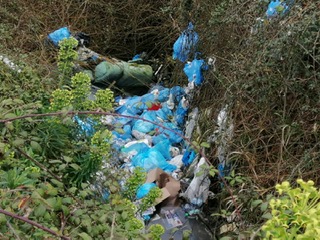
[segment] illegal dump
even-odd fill
[[[320,43],[320,4],[312,1],[274,0],[239,4],[235,1],[150,1],[86,1],[80,4],[76,1],[34,1],[30,4],[17,0],[8,3],[1,0],[0,49],[0,239],[184,239],[319,239],[320,231],[319,153],[320,93],[319,49]]]

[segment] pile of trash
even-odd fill
[[[189,230],[195,233],[199,228],[206,230],[207,228],[198,221],[191,222],[187,216],[194,216],[200,213],[200,208],[208,200],[210,180],[206,174],[198,174],[207,164],[204,158],[200,157],[190,146],[189,141],[198,119],[198,109],[189,109],[194,90],[204,82],[203,72],[216,62],[212,58],[207,62],[199,57],[200,55],[196,50],[199,37],[191,22],[188,27],[180,36],[174,45],[173,58],[185,63],[184,71],[188,79],[188,84],[182,87],[176,86],[169,88],[159,85],[154,85],[146,94],[127,97],[116,96],[116,114],[101,117],[101,123],[108,126],[112,126],[113,141],[112,146],[118,153],[116,157],[120,167],[132,172],[134,168],[139,167],[147,172],[146,182],[139,188],[136,195],[138,200],[146,196],[153,187],[157,186],[161,189],[162,197],[156,201],[162,207],[159,213],[153,206],[140,216],[150,224],[160,223],[167,229],[163,239],[172,235],[170,231],[174,228],[181,229],[174,234],[174,239],[182,239],[182,231]],[[151,84],[153,72],[151,66],[143,63],[140,55],[135,56],[132,61],[127,62],[112,58],[108,58],[92,51],[85,46],[89,40],[86,34],[77,34],[73,36],[78,40],[79,44],[78,52],[80,61],[87,65],[96,66],[90,70],[85,70],[92,79],[93,84],[102,82],[108,85],[112,84],[127,91]],[[72,37],[71,31],[65,27],[52,32],[47,38],[57,47],[61,39]],[[93,124],[89,119],[85,120],[75,117],[74,119],[80,126],[85,134],[93,134]],[[210,237],[209,231],[202,231],[202,237]],[[192,175],[186,176],[182,173],[189,169]],[[192,235],[192,239],[203,239],[199,236]],[[191,55],[195,56],[192,61],[187,61]],[[183,205],[180,200],[181,196],[185,200]],[[94,99],[94,92],[90,97]]]

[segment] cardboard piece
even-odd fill
[[[148,172],[146,182],[148,183],[155,182],[161,190],[162,192],[162,196],[157,199],[156,200],[157,205],[167,199],[172,201],[170,202],[175,202],[175,201],[178,197],[180,189],[180,182],[175,179],[167,173],[162,170],[163,169],[157,168]]]

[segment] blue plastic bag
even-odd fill
[[[190,22],[187,29],[183,31],[181,35],[179,37],[174,44],[173,49],[174,50],[173,55],[173,59],[177,59],[183,62],[187,61],[190,53],[194,51],[199,40],[199,36],[198,35],[193,29],[194,28],[192,23]]]
[[[142,142],[137,143],[133,144],[128,147],[123,148],[122,147],[121,152],[126,153],[135,152],[137,153],[134,155],[139,154],[148,150],[149,148],[150,147],[146,144]]]
[[[119,132],[116,130],[112,131],[112,134],[118,138],[120,138],[124,140],[130,140],[132,138],[131,133],[131,126],[129,125],[124,125],[122,129],[120,130],[124,132],[122,133],[123,132]]]
[[[281,16],[282,15],[286,14],[289,10],[289,6],[286,2],[286,1],[275,0],[274,2],[273,0],[269,3],[268,8],[266,12],[266,15],[268,19],[276,17],[279,15]],[[295,0],[291,0],[289,4],[291,5],[294,1]]]
[[[173,96],[173,98],[176,104],[178,104],[181,100],[184,95],[185,95],[185,91],[182,87],[178,86],[175,86],[170,89],[170,94],[174,95]]]
[[[158,186],[154,183],[144,183],[144,184],[140,186],[137,190],[136,197],[138,199],[140,199],[144,197],[149,193],[152,188],[156,187]]]
[[[59,46],[59,42],[65,38],[67,38],[71,37],[71,33],[67,27],[62,27],[64,28],[61,28],[49,34],[48,37],[53,43],[55,46]]]
[[[138,119],[134,124],[132,130],[134,130],[138,131],[142,133],[147,133],[154,130],[155,126],[154,124],[143,120]],[[145,111],[141,116],[141,118],[151,121],[156,122],[157,120],[155,111]]]
[[[155,135],[152,139],[153,144],[156,144],[167,139],[169,140],[171,144],[176,144],[181,142],[183,138],[179,135],[183,135],[183,132],[173,123],[169,122],[166,122],[162,123],[164,127],[169,128],[167,129],[166,129],[159,127],[156,128],[156,137]],[[170,130],[167,130],[169,129],[172,129]]]
[[[202,72],[203,70],[207,70],[208,68],[208,67],[203,59],[195,59],[191,62],[189,62],[185,64],[184,71],[188,78],[189,83],[190,82],[194,82],[196,86],[197,86],[201,85],[204,79]]]
[[[185,166],[189,166],[194,160],[196,156],[196,152],[192,150],[187,150],[184,154],[182,160],[182,161]]]
[[[166,161],[164,157],[158,150],[151,148],[133,157],[131,162],[134,167],[142,167],[145,171],[149,171],[156,168],[159,168],[165,171],[170,172],[174,171],[176,168],[176,166],[170,164]]]
[[[174,115],[173,114],[172,111],[168,108],[166,104],[163,104],[161,108],[159,110],[155,111],[157,117],[161,119],[162,121],[166,121],[169,120],[170,117]]]
[[[163,155],[166,160],[170,160],[171,158],[170,150],[171,146],[170,142],[167,138],[166,140],[160,142],[156,144],[153,148],[157,150]]]
[[[185,121],[185,117],[186,117],[189,105],[187,100],[184,98],[182,98],[175,112],[174,117],[175,121],[177,124],[177,125],[182,127],[184,125]]]
[[[158,101],[163,102],[167,101],[169,97],[170,90],[167,88],[164,89],[160,91],[159,92]]]
[[[80,128],[80,133],[90,137],[91,136],[95,133],[95,131],[94,126],[98,124],[91,119],[90,118],[82,119],[78,116],[74,116],[73,118],[74,122],[76,122]]]

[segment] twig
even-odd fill
[[[64,240],[70,240],[70,238],[65,236],[60,236],[59,234],[52,230],[40,224],[29,219],[15,214],[4,210],[2,209],[0,209],[0,213],[1,213],[10,217],[20,220],[29,224],[40,229],[49,233],[55,236],[59,237]]]
[[[112,224],[110,236],[110,240],[112,240],[114,236],[113,234],[114,230],[115,220],[116,213],[114,213],[113,216]]]
[[[15,236],[17,240],[20,240],[20,238],[18,234],[16,232],[12,226],[9,221],[7,221],[7,225]]]
[[[47,168],[42,164],[30,156],[22,150],[19,148],[15,147],[16,150],[21,154],[31,161],[43,170],[49,173],[53,177],[60,182],[62,182],[61,178],[56,175],[50,170]]]

